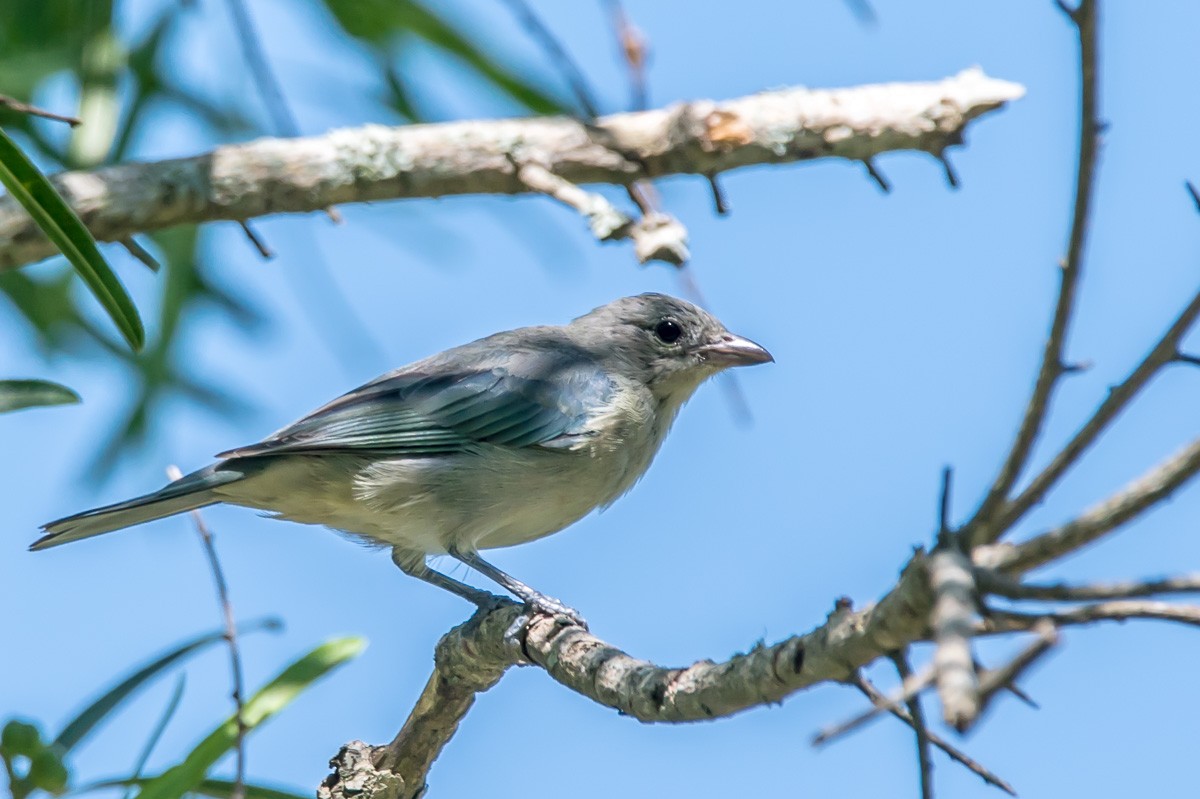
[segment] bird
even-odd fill
[[[664,294],[648,293],[615,300],[560,326],[531,326],[499,333],[442,352],[387,373],[339,397],[257,443],[219,453],[215,463],[174,480],[158,491],[49,522],[29,549],[37,551],[219,503],[249,507],[279,519],[328,527],[370,544],[391,548],[392,560],[401,571],[483,607],[496,600],[494,595],[431,568],[428,558],[447,555],[486,576],[534,610],[584,623],[579,613],[556,598],[543,594],[482,559],[480,551],[525,543],[562,530],[594,510],[606,508],[631,489],[648,469],[682,406],[706,379],[728,368],[773,362],[773,356],[755,341],[732,333],[706,309]]]

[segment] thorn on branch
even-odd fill
[[[957,189],[961,187],[961,182],[957,173],[949,159],[947,151],[944,149],[936,155],[937,159],[941,163],[946,180],[949,186],[953,189]]]
[[[1081,374],[1090,370],[1094,367],[1094,363],[1089,360],[1059,364],[1059,373],[1064,376],[1071,375]]]
[[[865,158],[862,162],[869,176],[884,194],[889,194],[892,189],[891,184],[879,170],[874,160],[870,158]]]
[[[151,253],[147,250],[131,236],[120,239],[120,244],[136,259],[148,267],[151,271],[156,273],[160,271],[161,266]]]
[[[945,466],[942,472],[939,502],[937,543],[938,547],[953,547],[957,544],[954,540],[953,532],[949,522],[952,485],[953,477],[953,467]]]
[[[276,257],[274,253],[259,236],[251,226],[248,220],[240,220],[238,223],[247,237],[257,250],[263,259],[270,260]]]
[[[714,203],[716,215],[723,216],[729,215],[730,211],[725,194],[715,174],[710,174],[705,176],[709,184]]]
[[[845,0],[845,4],[861,25],[869,27],[874,27],[879,23],[873,7],[868,0]]]
[[[1200,194],[1193,183],[1190,181],[1186,181],[1185,186],[1196,207],[1197,212],[1200,212]]]

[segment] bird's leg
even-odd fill
[[[399,569],[406,574],[460,596],[478,607],[485,607],[494,603],[497,599],[495,595],[461,582],[429,567],[425,561],[424,555],[393,547],[392,560]]]
[[[561,615],[586,628],[586,622],[578,612],[557,599],[543,594],[504,572],[483,559],[476,552],[467,552],[451,548],[447,552],[452,557],[491,579],[535,610],[551,615]]]

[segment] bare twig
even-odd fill
[[[814,747],[826,745],[858,729],[884,712],[896,713],[903,710],[909,700],[932,685],[936,676],[935,668],[927,668],[904,679],[898,691],[875,702],[873,707],[854,716],[838,724],[830,726],[818,732],[811,740]]]
[[[160,272],[161,266],[151,253],[142,246],[134,237],[130,236],[120,240],[120,244],[136,259],[149,268],[153,272]]]
[[[281,86],[266,57],[252,20],[243,0],[227,0],[227,5],[232,16],[242,55],[258,89],[276,132],[281,136],[295,137],[300,135],[298,125],[285,100]]]
[[[706,175],[708,181],[713,199],[715,213],[721,216],[728,215],[730,211],[726,196],[717,176],[713,175]]]
[[[576,185],[553,174],[546,168],[534,163],[518,163],[514,162],[517,178],[530,189],[546,195],[573,209],[585,219],[593,235],[600,241],[607,241],[629,237],[633,221],[601,195],[587,191]]]
[[[869,176],[883,193],[887,194],[891,192],[892,188],[891,184],[881,172],[873,159],[866,158],[862,162]]]
[[[931,744],[942,751],[954,761],[964,766],[989,784],[1015,797],[1015,789],[1006,781],[955,747],[933,731],[927,729],[926,733]],[[860,674],[856,674],[851,682],[876,706],[884,705],[883,709],[910,726],[914,725],[914,719],[904,707],[888,706],[888,698]]]
[[[1012,512],[1001,513],[1026,465],[1043,428],[1054,391],[1067,369],[1065,365],[1065,349],[1083,262],[1094,191],[1098,151],[1098,68],[1096,6],[1095,0],[1081,0],[1078,10],[1073,16],[1079,37],[1080,117],[1074,204],[1066,258],[1061,264],[1058,296],[1053,319],[1033,391],[1025,411],[1014,442],[996,478],[981,505],[966,527],[970,546],[998,540],[1008,527],[996,519],[999,514],[1011,518]]]
[[[80,119],[72,116],[63,115],[24,103],[10,96],[0,94],[0,107],[7,108],[15,112],[66,123],[73,128],[83,123]]]
[[[229,652],[233,686],[231,696],[235,706],[236,733],[235,746],[235,778],[229,799],[245,799],[245,785],[246,763],[245,741],[246,725],[244,718],[244,681],[235,618],[226,580],[216,551],[214,538],[199,510],[194,510],[190,513],[204,549],[210,567],[225,628],[224,636]],[[177,466],[171,465],[166,470],[170,480],[179,480],[183,475]]]
[[[1105,500],[1086,511],[1074,520],[1019,544],[997,546],[991,551],[984,549],[977,552],[976,558],[980,565],[1010,573],[1021,573],[1057,559],[1090,543],[1130,521],[1149,508],[1168,498],[1200,470],[1200,438],[1197,438],[1174,455]]]
[[[1048,619],[1042,619],[1034,625],[1033,632],[1037,633],[1037,638],[1004,666],[981,673],[979,685],[980,708],[978,716],[971,722],[972,726],[983,714],[997,693],[1006,688],[1011,689],[1013,685],[1028,669],[1058,642],[1058,633],[1053,623]]]
[[[1198,212],[1200,212],[1200,191],[1197,190],[1195,186],[1191,181],[1185,182],[1185,186]]]
[[[276,135],[293,138],[300,136],[300,128],[285,99],[282,88],[267,59],[244,0],[227,0],[243,56],[269,114]],[[343,222],[341,214],[331,205],[322,209],[334,224]]]
[[[1033,584],[1023,583],[991,570],[976,570],[976,582],[982,592],[1017,600],[1089,601],[1133,598],[1177,594],[1200,593],[1200,574],[1104,584],[1070,585],[1065,583],[1043,584]]]
[[[1115,600],[1054,611],[1027,613],[993,609],[986,620],[978,624],[977,629],[979,635],[1014,632],[1034,629],[1042,620],[1047,620],[1058,627],[1088,624],[1104,621],[1153,620],[1169,621],[1200,627],[1200,606],[1182,605],[1159,601]]]
[[[619,0],[605,0],[608,11],[620,52],[629,74],[630,94],[630,110],[637,111],[645,110],[648,105],[648,95],[646,75],[646,67],[648,51],[645,36],[631,21]]]
[[[556,66],[567,82],[586,118],[590,121],[599,115],[598,106],[583,74],[580,68],[556,36],[524,0],[502,0],[530,36],[542,49]]]
[[[906,704],[910,721],[910,725],[914,732],[916,741],[922,799],[933,799],[934,794],[933,783],[933,768],[930,749],[931,743],[930,731],[926,722],[919,694],[915,694],[908,699]],[[891,654],[892,661],[902,682],[912,677],[912,670],[906,652],[899,650]]]
[[[600,241],[628,239],[633,241],[637,258],[642,264],[655,259],[677,266],[685,263],[689,255],[686,229],[671,216],[659,213],[652,213],[635,222],[616,208],[601,195],[589,192],[555,175],[543,166],[531,163],[515,165],[518,179],[532,190],[543,193],[574,209],[586,220],[593,235]]]
[[[270,260],[276,257],[274,253],[252,227],[248,220],[240,220],[238,224],[242,229],[245,235],[257,250],[263,259]]]

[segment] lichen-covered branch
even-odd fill
[[[700,100],[653,110],[607,116],[590,123],[560,117],[470,121],[396,127],[372,125],[308,138],[266,139],[227,146],[199,155],[149,163],[127,163],[91,171],[62,173],[53,180],[99,241],[120,241],[133,235],[186,223],[247,219],[273,214],[321,211],[333,205],[392,199],[487,193],[514,194],[531,191],[517,176],[515,164],[536,163],[570,184],[623,184],[675,174],[713,175],[740,167],[830,157],[865,160],[887,151],[914,150],[938,154],[962,140],[967,123],[1024,95],[1020,85],[988,77],[976,68],[938,82],[885,84],[830,90],[791,88],[721,102]],[[0,196],[0,269],[20,266],[55,254],[51,244],[14,200]]]

